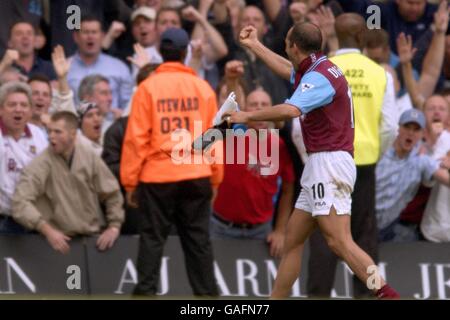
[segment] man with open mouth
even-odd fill
[[[0,233],[22,233],[26,231],[18,224],[13,219],[11,215],[11,203],[12,197],[22,171],[28,164],[33,159],[47,147],[48,143],[46,137],[38,127],[29,123],[32,112],[32,101],[30,88],[27,84],[19,82],[10,82],[2,86],[0,90]]]
[[[10,36],[8,40],[8,47],[13,50],[17,51],[17,58],[12,65],[21,72],[20,73],[27,77],[33,76],[37,74],[43,74],[51,80],[56,80],[56,76],[55,71],[51,63],[42,59],[35,54],[36,31],[31,23],[23,21],[18,21],[10,28]]]
[[[127,105],[132,93],[133,83],[129,69],[123,62],[118,59],[107,54],[102,53],[102,42],[104,35],[101,26],[101,22],[95,16],[86,16],[81,18],[80,29],[74,31],[74,40],[77,45],[78,49],[77,53],[71,57],[71,63],[68,77],[68,81],[73,92],[77,92],[83,78],[92,74],[100,74],[108,78],[112,95],[112,107],[116,109],[124,109]]]
[[[96,242],[97,248],[102,251],[111,248],[119,235],[121,226],[124,220],[123,200],[118,183],[101,158],[90,148],[77,141],[77,131],[79,124],[79,120],[76,115],[68,111],[53,113],[49,125],[49,135],[50,145],[25,168],[17,185],[12,202],[12,214],[17,221],[28,229],[35,230],[42,234],[54,250],[64,254],[70,251],[70,237],[78,235],[99,235]],[[105,205],[105,215],[101,209],[101,205]]]
[[[102,115],[98,105],[94,103],[87,102],[83,102],[78,105],[77,112],[79,119],[79,130],[78,135],[81,143],[89,146],[93,149],[96,154],[100,156],[103,150],[102,141],[102,127],[104,119]]]
[[[424,115],[421,111],[414,109],[409,109],[402,114],[399,121],[399,133],[392,147],[388,149],[377,165],[376,172],[376,214],[380,241],[416,241],[419,234],[406,223],[400,220],[400,213],[413,198],[422,183],[431,187],[435,181],[450,187],[450,158],[446,157],[441,161],[435,160],[429,155],[421,154],[421,141],[426,127],[426,120]]]

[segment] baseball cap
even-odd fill
[[[91,102],[81,101],[77,108],[77,114],[81,122],[85,114],[91,110],[91,109],[98,108],[98,105],[94,103]]]
[[[403,112],[400,117],[399,124],[400,125],[404,125],[408,123],[414,123],[419,124],[420,128],[424,129],[426,125],[426,120],[424,114],[420,110],[414,109],[410,109]]]
[[[142,16],[150,20],[155,20],[156,16],[156,12],[153,8],[144,6],[142,6],[135,10],[131,15],[131,21],[133,22],[138,16]]]
[[[189,36],[185,30],[180,28],[170,28],[166,30],[165,30],[161,36],[161,44],[163,43],[167,43],[171,44],[177,49],[186,49],[190,41]]]

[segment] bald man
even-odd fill
[[[251,50],[275,72],[286,79],[290,78],[295,90],[292,96],[283,103],[272,107],[250,112],[243,111],[232,113],[229,120],[233,123],[247,123],[253,121],[279,121],[300,117],[302,131],[308,157],[301,180],[302,190],[287,224],[283,253],[271,298],[287,298],[301,268],[301,256],[305,242],[318,226],[325,239],[327,244],[334,253],[344,260],[358,278],[379,298],[399,298],[398,293],[387,284],[378,273],[375,263],[354,241],[351,234],[351,196],[356,178],[356,170],[353,158],[354,123],[354,112],[350,88],[341,70],[321,53],[322,43],[321,29],[311,23],[297,23],[289,30],[285,41],[288,60],[274,53],[258,41],[255,28],[251,26],[244,28],[240,34],[241,43]]]

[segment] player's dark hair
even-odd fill
[[[294,43],[297,47],[297,48],[306,54],[309,54],[321,51],[322,45],[322,34],[318,26],[312,23],[308,22],[302,22],[300,23],[296,23],[292,28],[292,32],[290,33],[289,40],[291,47]]]

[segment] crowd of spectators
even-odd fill
[[[285,37],[292,24],[310,21],[320,26],[324,38],[323,51],[344,73],[351,87],[355,111],[355,160],[358,172],[352,211],[353,237],[377,261],[377,243],[385,241],[450,242],[450,191],[447,171],[450,167],[450,55],[449,10],[447,1],[404,0],[115,0],[1,0],[0,11],[3,27],[0,35],[0,234],[41,233],[56,251],[68,253],[70,236],[97,235],[100,251],[112,247],[119,234],[142,234],[139,274],[147,279],[138,286],[137,294],[154,294],[158,263],[153,263],[151,271],[144,271],[148,261],[161,258],[162,245],[168,234],[177,233],[182,239],[189,269],[204,268],[203,278],[188,274],[195,293],[201,295],[216,295],[216,286],[210,286],[212,254],[208,238],[262,239],[267,242],[270,254],[278,258],[282,252],[286,222],[299,193],[299,178],[308,155],[305,151],[299,120],[280,123],[257,123],[234,127],[236,135],[217,145],[227,155],[240,135],[267,130],[268,134],[256,139],[269,149],[280,148],[277,171],[268,176],[261,175],[264,160],[246,146],[243,162],[195,166],[171,164],[169,136],[176,129],[185,129],[193,133],[195,119],[204,121],[202,130],[209,128],[217,109],[233,91],[241,110],[256,110],[284,102],[292,92],[289,68],[271,52],[285,57]],[[317,281],[308,284],[308,290],[319,295],[330,292],[336,262],[325,262],[326,254],[318,237],[312,236],[312,266],[328,264],[329,280],[324,271],[316,273]],[[66,9],[73,4],[80,8],[79,28],[70,30],[66,20],[73,19]],[[369,29],[365,21],[378,19],[380,26]],[[366,8],[375,4],[380,10],[374,13]]]

